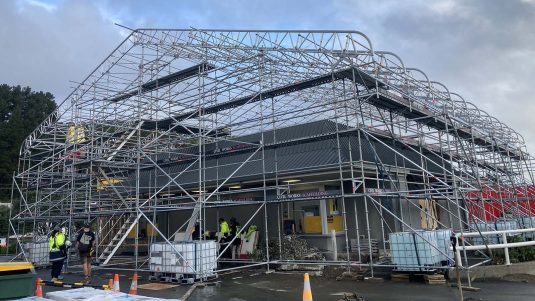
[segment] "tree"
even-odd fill
[[[0,203],[5,202],[10,202],[12,176],[13,172],[17,170],[18,165],[19,151],[22,143],[27,136],[50,114],[55,110],[56,106],[53,94],[46,92],[33,92],[30,87],[12,86],[2,84],[0,87]],[[0,206],[0,236],[7,234],[9,210],[7,207]]]

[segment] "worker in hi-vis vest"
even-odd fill
[[[60,276],[63,265],[64,259],[66,258],[67,252],[66,240],[65,235],[59,225],[56,225],[49,238],[49,259],[52,264],[52,268],[51,273],[52,281],[57,281]]]
[[[230,246],[228,249],[227,246],[229,241],[230,233],[230,228],[228,223],[224,218],[220,218],[219,221],[219,237],[220,251],[221,257],[226,258],[230,258]],[[224,253],[223,251],[226,247],[226,251]]]
[[[228,236],[229,238],[230,232],[230,228],[228,223],[224,218],[220,218],[219,221],[219,239],[220,243],[228,242],[227,241]]]

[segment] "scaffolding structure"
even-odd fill
[[[73,232],[79,222],[96,222],[98,242],[97,255],[103,266],[131,262],[135,270],[148,270],[147,255],[139,250],[156,238],[138,236],[140,222],[147,223],[163,242],[171,243],[176,229],[160,229],[158,218],[162,212],[186,211],[191,218],[182,221],[182,231],[190,234],[196,223],[206,224],[207,210],[231,206],[255,206],[251,217],[262,216],[261,236],[266,245],[271,238],[282,239],[284,204],[327,197],[339,199],[345,259],[325,261],[321,264],[388,266],[390,261],[373,256],[372,246],[388,256],[388,233],[398,230],[418,233],[425,218],[428,228],[448,228],[458,232],[482,231],[478,225],[490,224],[499,218],[532,216],[531,191],[533,187],[533,157],[529,155],[522,136],[418,69],[407,67],[395,53],[375,50],[369,38],[359,31],[287,31],[184,29],[139,29],[133,31],[67,98],[24,142],[20,152],[20,165],[13,182],[13,199],[20,200],[19,213],[11,217],[10,228],[20,239],[27,233],[47,235],[54,222],[60,222]],[[283,148],[320,141],[334,154],[330,161],[301,169],[284,168],[283,162],[289,155]],[[326,121],[326,129],[297,137],[285,134],[283,130]],[[294,194],[301,187],[326,182],[337,186],[336,193]],[[266,260],[243,260],[242,266],[265,265],[293,261],[282,258],[273,258],[267,249]],[[131,257],[119,256],[118,251],[132,232]],[[376,224],[370,218],[372,212],[380,217]],[[256,180],[247,185],[244,179],[253,176]],[[424,218],[412,222],[415,212]],[[240,157],[239,161],[227,160],[230,155]],[[349,252],[356,252],[358,259],[351,259]],[[357,239],[357,251],[349,245]],[[277,231],[273,232],[268,224],[275,224]],[[469,255],[463,255],[468,267]],[[292,183],[297,174],[301,180]],[[376,227],[380,234],[371,234]]]

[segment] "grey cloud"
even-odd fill
[[[96,6],[88,2],[67,2],[53,10],[48,10],[39,6],[25,4],[21,7],[10,1],[0,1],[0,39],[2,43],[0,50],[0,83],[27,85],[37,90],[51,91],[56,97],[56,101],[60,101],[71,91],[69,80],[80,81],[107,56],[107,55],[122,39],[114,25],[110,20],[103,19]]]
[[[535,4],[521,1],[479,1],[386,1],[377,6],[371,1],[335,2],[341,19],[352,27],[363,26],[374,42],[375,48],[393,51],[401,56],[407,65],[422,69],[433,79],[444,83],[451,89],[510,126],[525,137],[530,151],[535,153],[535,117],[535,104],[533,100],[532,85],[535,73],[535,30]],[[439,4],[449,4],[449,9],[441,11],[435,7]]]
[[[96,2],[61,2],[57,9],[49,11],[41,7],[26,6],[22,11],[12,2],[0,1],[0,37],[4,42],[0,48],[0,82],[29,85],[37,89],[49,90],[61,98],[70,91],[68,80],[82,80],[122,39],[119,29],[111,21],[118,21],[132,27],[221,28],[246,28],[353,29],[362,31],[370,36],[376,49],[389,50],[401,55],[406,65],[421,68],[433,79],[441,82],[512,127],[525,137],[531,152],[535,154],[535,105],[532,89],[535,68],[535,2],[524,1],[476,0],[469,1],[451,0],[378,1],[372,0],[344,1],[340,0],[322,1],[184,1],[103,1]]]

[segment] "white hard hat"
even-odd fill
[[[67,240],[65,243],[66,246],[69,247],[72,245],[71,241]]]

